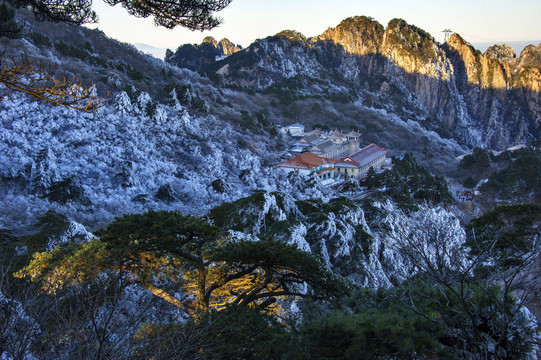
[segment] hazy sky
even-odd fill
[[[447,1],[431,0],[235,0],[224,10],[216,14],[225,21],[220,27],[211,31],[201,32],[194,32],[180,27],[170,30],[154,26],[151,19],[139,19],[131,16],[120,6],[111,7],[99,0],[94,0],[94,7],[100,18],[99,23],[88,26],[101,29],[109,36],[124,42],[135,43],[143,43],[157,47],[175,49],[181,44],[190,43],[200,43],[205,36],[214,36],[217,40],[226,37],[232,41],[245,47],[258,38],[263,38],[287,29],[299,31],[308,37],[318,35],[329,27],[335,27],[345,18],[357,15],[364,15],[373,17],[385,27],[392,18],[400,18],[429,32],[439,41],[443,42],[443,30],[448,28],[460,34],[471,43],[487,42],[491,43],[520,42],[537,44],[541,42],[541,0],[451,0]]]

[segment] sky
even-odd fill
[[[273,35],[283,30],[296,30],[308,37],[320,35],[328,28],[337,26],[341,21],[351,16],[362,15],[373,17],[385,27],[392,18],[399,18],[428,32],[439,42],[445,41],[442,30],[449,29],[460,34],[465,40],[473,44],[480,43],[500,44],[512,42],[525,45],[541,43],[541,0],[455,0],[451,1],[431,0],[234,0],[227,8],[216,14],[224,22],[217,28],[206,32],[194,31],[179,27],[171,30],[155,26],[151,18],[143,19],[132,17],[119,5],[112,7],[99,0],[94,0],[94,7],[99,17],[99,23],[87,25],[91,28],[99,28],[112,38],[133,44],[142,43],[160,48],[168,48],[173,50],[186,43],[200,43],[205,36],[212,36],[219,40],[225,37],[235,43],[246,47],[257,39]]]

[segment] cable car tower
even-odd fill
[[[450,35],[453,31],[449,29],[445,29],[442,31],[445,35],[445,36],[444,42],[448,42],[446,41],[448,40]]]

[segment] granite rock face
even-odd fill
[[[306,96],[319,96],[331,93],[337,88],[346,87],[360,99],[371,98],[376,94],[382,107],[406,120],[415,120],[444,130],[465,144],[472,146],[483,146],[499,149],[518,144],[527,144],[541,138],[541,46],[529,45],[517,58],[510,46],[494,45],[483,54],[465,41],[457,34],[452,34],[446,44],[440,44],[427,32],[400,19],[392,19],[385,28],[372,18],[361,16],[346,19],[334,28],[330,28],[317,37],[309,38],[295,31],[287,30],[255,42],[243,51],[238,51],[220,61],[208,61],[201,65],[205,71],[219,74],[224,84],[257,91],[265,91],[271,88],[288,89]],[[175,58],[179,51],[165,59],[178,66],[182,66]],[[206,44],[216,50],[222,44],[213,39]]]
[[[187,68],[194,71],[199,71],[204,69],[215,62],[242,49],[242,47],[234,44],[226,38],[223,39],[218,42],[214,37],[208,36],[203,39],[202,43],[198,45],[186,44],[181,46],[174,52],[168,49],[165,57],[165,61],[182,68]]]

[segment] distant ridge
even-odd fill
[[[152,46],[147,44],[141,43],[137,43],[133,45],[139,50],[144,53],[163,60],[165,56],[166,50],[165,48],[160,48]]]
[[[536,45],[541,44],[541,39],[537,40],[525,41],[516,41],[502,42],[497,44],[505,44],[511,46],[516,54],[520,54],[526,46],[531,45]],[[470,44],[477,49],[484,53],[487,49],[496,44],[493,42],[474,42]]]

